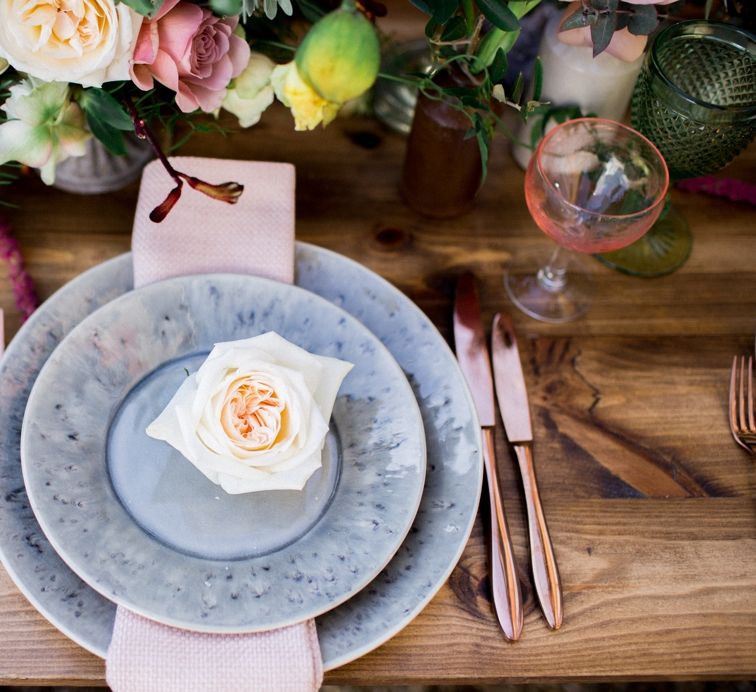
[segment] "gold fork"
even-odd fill
[[[753,357],[749,356],[746,363],[746,356],[740,356],[740,367],[738,367],[738,356],[734,356],[730,382],[729,409],[730,426],[733,437],[738,444],[752,454],[756,455],[756,417],[754,413],[753,368]]]

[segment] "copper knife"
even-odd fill
[[[531,558],[535,588],[544,615],[551,629],[558,629],[562,623],[563,616],[561,586],[557,563],[548,530],[538,490],[533,459],[533,437],[527,392],[515,334],[511,319],[505,313],[499,313],[494,316],[492,331],[492,342],[494,377],[499,408],[508,439],[514,448],[520,468],[526,501]]]
[[[516,571],[513,551],[500,492],[494,445],[495,411],[494,390],[487,342],[482,323],[474,277],[468,273],[458,279],[454,310],[454,337],[457,358],[473,397],[483,434],[483,458],[487,476],[491,509],[491,532],[492,536],[491,565],[492,586],[495,610],[505,637],[513,641],[520,637],[523,624],[523,613],[522,598]]]

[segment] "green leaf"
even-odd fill
[[[209,0],[210,7],[215,14],[222,16],[234,16],[240,14],[242,9],[242,0]]]
[[[652,33],[658,25],[657,8],[653,5],[638,5],[634,7],[634,13],[630,15],[627,27],[630,33],[636,35],[648,35]]]
[[[588,10],[578,9],[565,20],[561,24],[560,30],[567,30],[589,26],[595,23],[598,17],[598,12]]]
[[[442,41],[454,41],[462,38],[467,35],[467,29],[465,21],[461,16],[455,16],[448,21],[441,37]]]
[[[78,99],[80,105],[89,117],[93,117],[114,129],[126,131],[133,131],[134,127],[133,121],[124,108],[111,94],[101,88],[88,88],[83,90]]]
[[[500,48],[496,53],[489,69],[489,78],[492,83],[497,83],[502,80],[508,68],[508,60],[506,51]]]
[[[153,17],[160,9],[163,3],[163,0],[121,0],[119,1],[136,11],[139,14],[148,17]]]
[[[431,18],[427,23],[425,27],[425,33],[426,37],[432,39],[435,35],[440,26],[435,20]]]
[[[704,12],[705,19],[709,19],[710,18],[711,12],[713,5],[713,0],[706,0]]]
[[[515,103],[519,103],[523,93],[524,89],[524,78],[522,73],[519,73],[514,86],[512,90],[512,101]]]
[[[516,16],[502,0],[477,0],[478,7],[486,18],[496,27],[505,31],[515,31],[520,28],[519,22]]]
[[[324,16],[325,13],[323,8],[319,7],[316,3],[309,0],[294,0],[298,8],[306,20],[312,23],[314,23]]]
[[[87,113],[87,122],[90,130],[95,137],[102,142],[109,151],[115,155],[126,155],[126,150],[122,131],[109,125],[91,113]]]
[[[481,169],[482,167],[481,186],[487,177],[487,169],[489,154],[489,139],[484,129],[483,130],[480,126],[476,128],[476,135],[479,147],[481,158]]]
[[[619,0],[591,0],[591,4],[595,9],[600,10],[614,12],[618,9],[619,4]]]
[[[610,42],[617,24],[617,15],[611,12],[607,14],[600,14],[596,22],[591,28],[591,37],[593,45],[593,56],[595,57],[606,49]]]
[[[509,8],[518,19],[522,19],[527,14],[540,4],[541,0],[509,0],[508,5]]]
[[[424,0],[410,0],[412,5],[414,5],[418,9],[424,13],[429,15],[433,14],[430,5]]]
[[[533,85],[533,90],[532,101],[539,101],[541,96],[543,81],[543,67],[539,56],[537,57],[534,64]]]
[[[463,9],[463,13],[466,25],[467,33],[468,35],[473,33],[476,20],[476,11],[471,0],[461,0],[461,4]]]
[[[430,0],[429,4],[432,8],[433,13],[432,17],[434,21],[440,24],[444,24],[451,19],[458,7],[457,0]]]

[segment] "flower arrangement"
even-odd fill
[[[180,120],[202,130],[213,126],[196,118],[225,110],[237,116],[242,127],[252,126],[276,97],[292,110],[296,129],[303,130],[330,123],[344,103],[361,95],[373,85],[380,63],[379,42],[370,11],[348,0],[330,13],[307,0],[296,0],[307,12],[310,27],[286,63],[277,65],[267,56],[250,48],[250,43],[283,48],[280,42],[256,38],[294,32],[303,22],[289,0],[266,0],[262,8],[253,0],[23,0],[0,0],[0,111],[0,164],[15,162],[38,169],[45,184],[54,182],[56,165],[68,157],[84,155],[86,142],[93,136],[115,155],[125,154],[124,134],[131,133],[150,142],[177,186],[152,216],[158,222],[178,200],[184,183],[225,202],[234,203],[243,189],[234,183],[212,185],[172,169],[150,124],[172,129]]]

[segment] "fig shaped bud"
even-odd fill
[[[297,69],[301,77],[319,96],[331,103],[342,104],[361,95],[373,85],[378,74],[380,63],[380,47],[374,26],[365,16],[352,8],[345,6],[326,15],[312,26],[297,50],[295,58]]]

